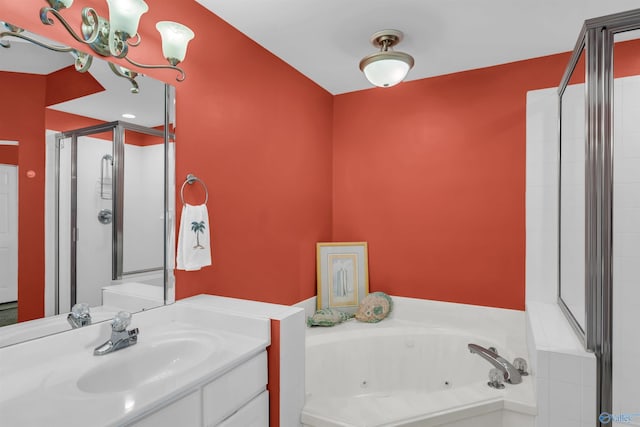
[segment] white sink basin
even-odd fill
[[[103,356],[95,356],[101,359],[99,363],[80,376],[77,382],[78,389],[88,393],[107,393],[120,392],[140,387],[178,375],[197,366],[212,355],[216,350],[220,348],[215,335],[201,332],[189,331],[173,331],[158,337],[144,337],[142,332],[138,339],[138,343],[134,345]]]
[[[269,320],[210,309],[208,305],[180,302],[134,314],[130,328],[139,328],[137,344],[100,356],[93,356],[94,348],[108,340],[112,327],[106,322],[0,349],[0,425],[17,426],[85,427],[88,419],[90,425],[103,427],[135,424],[139,419],[159,407],[207,384],[266,348],[269,343]]]

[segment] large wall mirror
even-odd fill
[[[49,334],[73,329],[66,316],[77,303],[87,303],[93,322],[110,319],[119,309],[134,312],[174,302],[173,249],[170,241],[175,205],[175,92],[173,87],[144,75],[136,75],[95,56],[87,73],[75,71],[73,53],[53,51],[17,38],[3,36],[0,51],[0,81],[4,89],[3,116],[0,128],[0,303],[0,347]],[[50,44],[60,44],[29,34]],[[0,21],[0,33],[7,30]]]

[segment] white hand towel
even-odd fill
[[[202,267],[211,265],[210,233],[208,212],[206,205],[192,206],[194,205],[184,204],[182,209],[181,220],[181,225],[179,231],[176,261],[176,269],[181,270],[191,271],[200,270]]]

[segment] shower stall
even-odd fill
[[[165,144],[165,131],[117,121],[55,134],[55,241],[57,245],[55,252],[53,298],[55,314],[69,311],[75,303],[83,302],[93,306],[102,305],[103,287],[119,283],[127,278],[145,276],[145,282],[157,286],[160,305],[164,302],[165,205],[166,201],[165,180],[172,171],[165,173],[167,156],[172,157],[173,144]]]
[[[558,303],[586,349],[594,353],[597,361],[596,402],[597,412],[594,416],[599,426],[622,425],[640,425],[640,332],[640,312],[637,308],[640,301],[640,61],[640,9],[585,21],[558,91],[559,131],[559,156]]]

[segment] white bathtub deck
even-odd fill
[[[485,378],[491,366],[481,359],[469,355],[465,345],[470,341],[486,346],[495,345],[508,360],[516,356],[527,357],[523,312],[393,297],[396,307],[391,317],[375,325],[352,321],[330,328],[307,328],[307,359],[308,379],[306,401],[301,420],[303,425],[317,427],[382,427],[399,426],[412,427],[449,426],[461,427],[508,426],[532,426],[536,411],[534,378],[526,375],[520,385],[506,384],[502,391],[489,387]]]
[[[533,397],[533,389],[526,378],[524,383],[517,386],[510,386],[510,391],[493,389],[484,384],[478,384],[437,392],[424,393],[408,390],[384,394],[366,395],[347,397],[308,396],[302,418],[302,424],[317,427],[381,427],[407,425],[419,422],[422,427],[435,426],[505,409],[522,414],[535,415],[536,409],[531,404]]]

